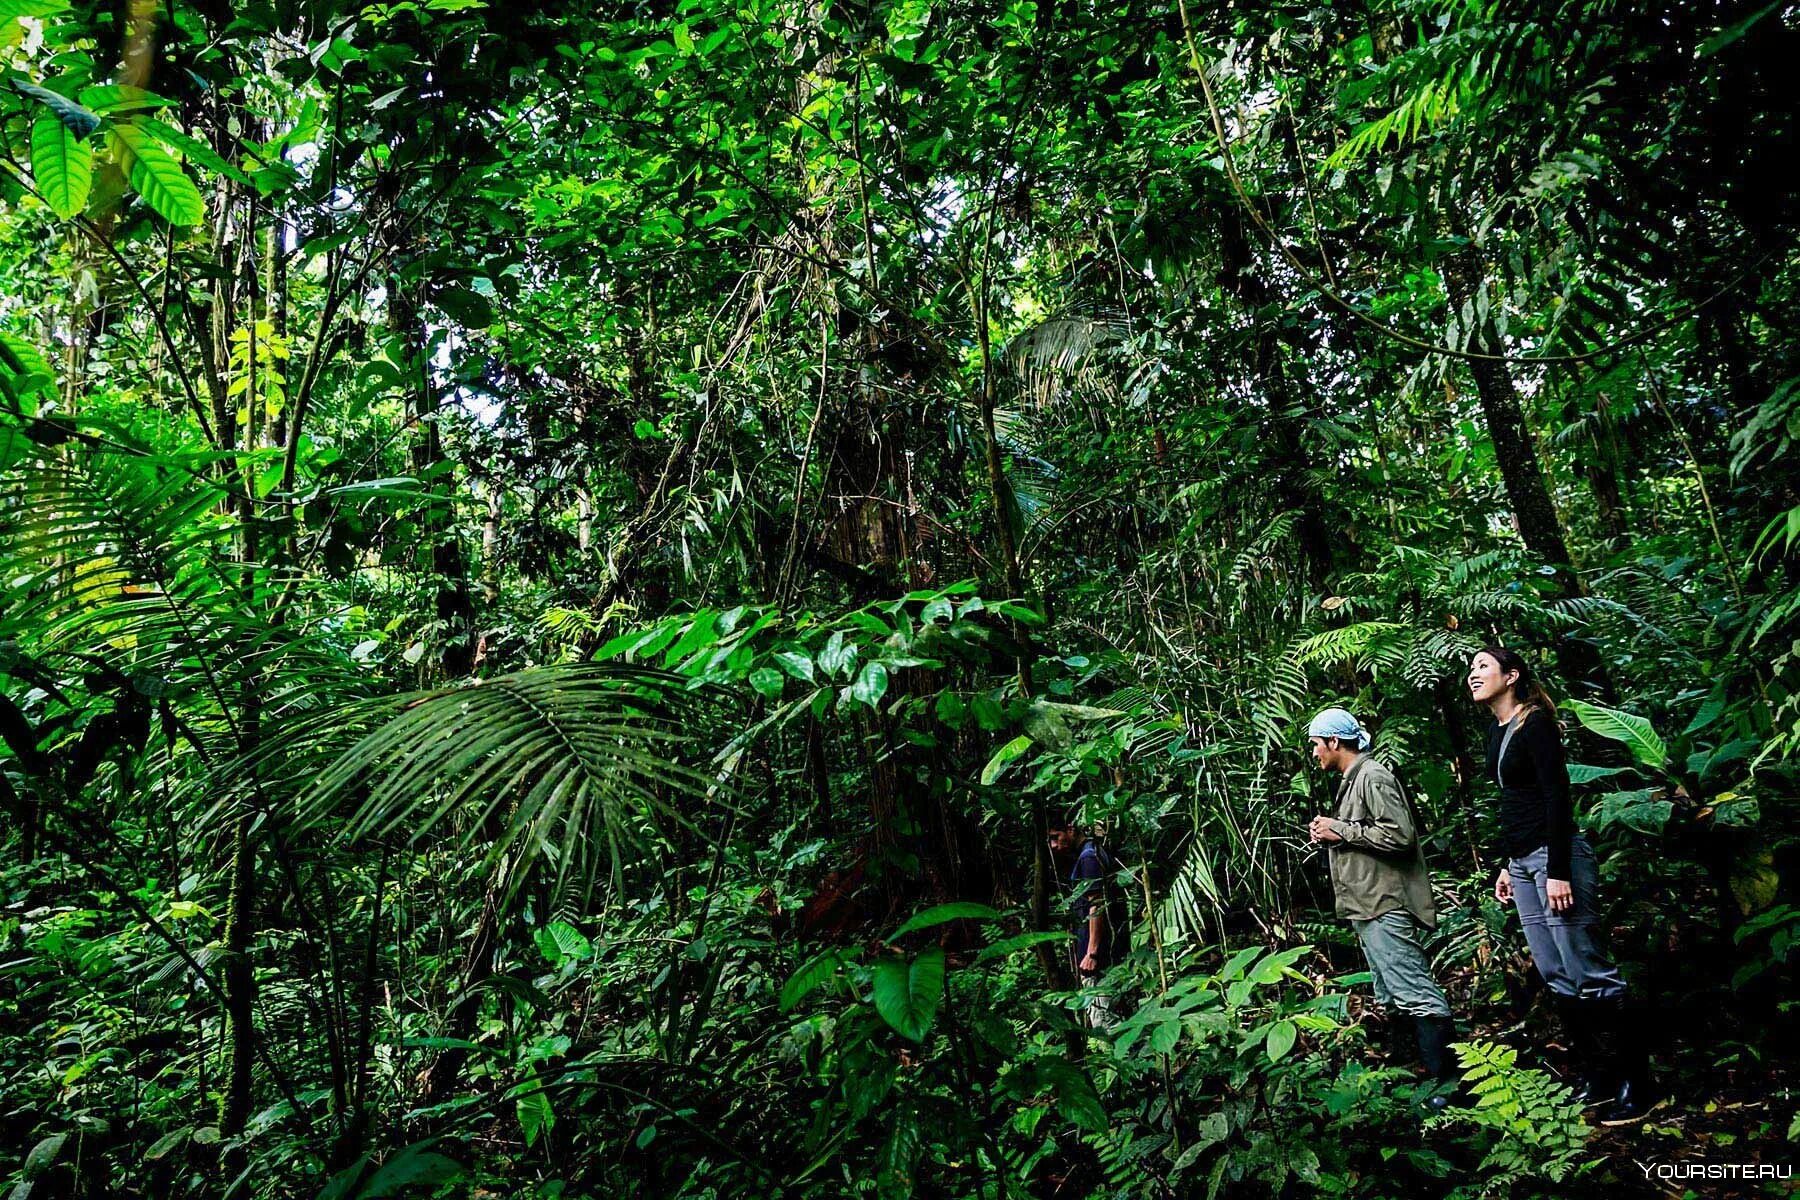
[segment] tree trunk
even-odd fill
[[[504,862],[494,875],[484,896],[461,976],[461,986],[447,1022],[444,1036],[452,1041],[465,1042],[472,1038],[483,997],[480,988],[492,975],[502,912],[501,897],[505,893],[509,871]],[[451,1045],[426,1070],[423,1081],[424,1103],[429,1106],[442,1103],[452,1095],[458,1085],[469,1051],[464,1047]]]
[[[972,314],[982,373],[980,400],[989,495],[998,549],[1009,597],[1023,600],[1027,590],[1005,501],[1007,487],[995,421],[997,383],[990,342],[984,278],[970,289]],[[1048,820],[1041,795],[1033,789],[1027,797],[1032,856],[1030,921],[1033,930],[1050,929],[1050,887],[1054,869],[1048,845]],[[1040,964],[1052,989],[1063,990],[1073,985],[1072,972],[1065,954],[1057,952],[1045,943],[1036,947]],[[1014,630],[1020,649],[1017,672],[1022,695],[1032,696],[1033,644],[1028,630],[1015,621]]]
[[[1546,479],[1525,421],[1521,401],[1506,363],[1492,359],[1471,360],[1469,366],[1518,531],[1528,551],[1555,570],[1561,590],[1573,596],[1578,590],[1565,534],[1548,490]],[[1471,303],[1482,284],[1479,269],[1467,254],[1453,255],[1444,261],[1444,276],[1453,305],[1459,309]],[[1502,353],[1502,345],[1489,326],[1483,325],[1470,340],[1472,350],[1489,355]]]
[[[1283,329],[1280,325],[1278,296],[1269,283],[1242,225],[1230,220],[1221,227],[1222,286],[1247,309],[1254,327],[1253,374],[1260,383],[1268,407],[1261,423],[1275,469],[1272,481],[1276,503],[1285,511],[1296,512],[1295,537],[1304,557],[1308,582],[1315,588],[1323,587],[1334,564],[1334,552],[1324,505],[1304,444],[1300,406],[1290,386],[1283,364]]]
[[[1505,360],[1485,357],[1468,362],[1517,529],[1528,552],[1551,568],[1559,596],[1574,597],[1584,592],[1525,417],[1520,397]],[[1581,692],[1604,694],[1612,692],[1609,675],[1593,644],[1570,636],[1558,642],[1557,657],[1568,682]],[[1485,285],[1478,261],[1468,251],[1446,257],[1441,266],[1452,305],[1459,310],[1466,305],[1473,311],[1478,290]],[[1501,355],[1505,348],[1489,322],[1482,322],[1472,333],[1470,349],[1485,355]]]
[[[411,378],[406,407],[414,428],[409,453],[411,471],[432,499],[419,516],[425,558],[435,585],[434,613],[439,623],[440,650],[437,666],[443,679],[466,677],[474,666],[477,637],[477,617],[467,578],[467,568],[454,524],[454,481],[443,451],[437,395],[430,376],[429,350],[419,301],[424,281],[413,277],[411,265],[401,260],[388,275],[388,329],[403,339]]]
[[[249,951],[254,916],[256,879],[251,828],[255,815],[247,812],[240,817],[234,830],[231,878],[223,940],[226,956],[224,979],[228,1056],[226,1081],[220,1104],[220,1134],[229,1139],[245,1130],[252,1105],[252,1075],[254,1064],[254,1025],[255,981]]]

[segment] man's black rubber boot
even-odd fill
[[[1419,1016],[1414,1018],[1416,1027],[1421,1061],[1428,1079],[1435,1085],[1453,1084],[1461,1078],[1454,1054],[1449,1045],[1456,1038],[1454,1018],[1438,1016]],[[1441,1112],[1451,1104],[1448,1088],[1441,1087],[1424,1101],[1424,1106],[1432,1112]]]

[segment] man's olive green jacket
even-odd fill
[[[1437,919],[1416,816],[1396,777],[1389,768],[1365,753],[1348,769],[1337,793],[1337,811],[1330,827],[1344,840],[1331,846],[1331,873],[1338,916],[1353,920],[1370,920],[1397,909],[1407,910],[1427,928],[1435,928]]]

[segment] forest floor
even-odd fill
[[[1708,1047],[1690,1045],[1653,1056],[1653,1075],[1660,1102],[1643,1120],[1622,1126],[1597,1125],[1586,1150],[1599,1164],[1578,1188],[1589,1190],[1603,1187],[1616,1195],[1717,1198],[1800,1195],[1800,1179],[1795,1172],[1800,1146],[1785,1136],[1796,1107],[1795,1081],[1780,1066],[1746,1071],[1734,1063],[1721,1062]],[[1470,1034],[1547,1053],[1552,1068],[1565,1064],[1567,1049],[1561,1042],[1541,1040],[1525,1021],[1508,1026],[1476,1027]],[[1786,1179],[1746,1179],[1729,1177],[1747,1166],[1768,1167]],[[1671,1032],[1666,1025],[1656,1032],[1659,1037]],[[1706,1171],[1716,1171],[1720,1178],[1704,1177]]]
[[[1755,1081],[1736,1078],[1736,1072],[1716,1071],[1710,1075],[1661,1070],[1657,1076],[1667,1098],[1642,1121],[1626,1126],[1600,1126],[1588,1147],[1592,1156],[1606,1160],[1596,1173],[1596,1182],[1621,1185],[1629,1195],[1724,1197],[1759,1197],[1800,1194],[1800,1181],[1794,1174],[1800,1148],[1784,1137],[1794,1107],[1792,1080],[1777,1076]],[[1730,1174],[1738,1165],[1760,1165],[1788,1175],[1785,1179],[1680,1178],[1684,1173],[1712,1170]],[[1675,1168],[1670,1179],[1654,1179],[1650,1173],[1665,1165]]]

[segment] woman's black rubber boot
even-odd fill
[[[1609,1100],[1598,1115],[1602,1125],[1623,1125],[1642,1119],[1656,1104],[1648,1067],[1647,1032],[1641,1026],[1623,995],[1582,999],[1583,1019],[1592,1023],[1593,1040],[1598,1058],[1606,1067],[1605,1091],[1600,1093]]]
[[[1569,1055],[1569,1071],[1565,1079],[1576,1101],[1586,1106],[1607,1103],[1614,1098],[1618,1081],[1611,1076],[1610,1064],[1601,1053],[1594,1001],[1552,991],[1552,1001],[1564,1029]]]

